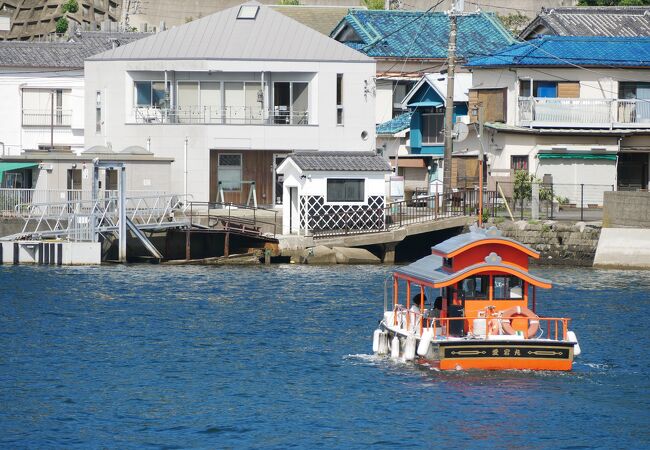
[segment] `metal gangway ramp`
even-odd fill
[[[15,215],[25,221],[21,232],[0,239],[5,240],[13,240],[57,238],[77,242],[98,242],[101,236],[106,237],[113,236],[120,239],[120,261],[126,261],[126,244],[127,228],[135,236],[154,257],[162,259],[162,255],[144,234],[145,230],[156,231],[174,228],[186,228],[190,226],[190,218],[185,214],[189,204],[187,196],[172,194],[131,197],[117,195],[101,196],[94,200],[74,200],[55,203],[32,203],[20,204],[15,207]]]

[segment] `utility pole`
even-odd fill
[[[55,90],[51,90],[50,95],[51,108],[50,121],[50,151],[54,151],[54,137],[53,139],[54,132],[53,134],[54,128],[54,106],[55,94]]]
[[[457,17],[457,12],[458,1],[454,1],[454,5],[449,13],[450,27],[448,49],[447,88],[444,131],[444,158],[443,181],[443,194],[451,193],[451,173],[453,142],[453,124],[454,102],[454,84],[456,60]]]
[[[483,189],[484,181],[483,176],[484,156],[483,135],[484,131],[483,110],[483,106],[479,102],[477,114],[478,112],[479,130],[478,138],[480,143],[479,150],[479,159],[478,163],[479,175],[479,195],[478,222],[479,226],[483,226]]]

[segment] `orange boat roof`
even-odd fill
[[[492,253],[482,262],[465,268],[457,272],[451,273],[443,271],[443,259],[441,256],[434,254],[427,256],[409,265],[398,268],[395,272],[397,276],[429,284],[435,288],[449,286],[470,276],[486,272],[502,272],[517,276],[535,286],[542,288],[552,288],[551,282],[543,278],[532,275],[520,267],[508,263],[504,263],[498,255]]]

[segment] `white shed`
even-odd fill
[[[371,152],[362,152],[338,151],[336,152],[298,152],[290,154],[277,169],[277,173],[283,176],[283,234],[311,234],[321,232],[336,232],[341,231],[358,232],[384,229],[385,185],[385,174],[392,172],[388,162],[380,156]]]

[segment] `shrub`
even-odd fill
[[[77,0],[68,0],[67,2],[63,4],[62,9],[63,13],[75,13],[78,11],[79,7]]]
[[[56,25],[56,33],[61,34],[63,34],[67,31],[68,27],[68,20],[64,17],[62,17],[57,20]]]

